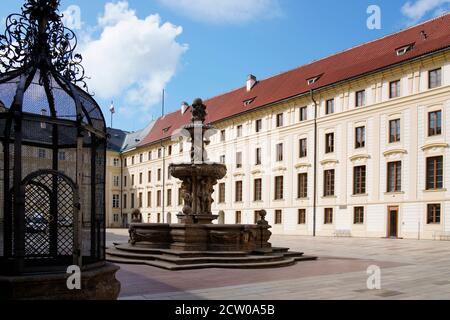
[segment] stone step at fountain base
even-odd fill
[[[288,249],[282,248],[274,248],[271,252],[265,251],[265,253],[257,252],[250,254],[243,252],[183,252],[174,250],[162,249],[155,249],[134,247],[127,244],[123,245],[117,245],[113,248],[108,248],[106,252],[108,261],[122,264],[134,264],[147,265],[174,271],[179,270],[204,269],[207,268],[251,269],[258,268],[276,268],[290,266],[299,261],[303,261],[316,260],[316,257],[305,256],[302,252],[288,252]]]

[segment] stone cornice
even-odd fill
[[[420,148],[424,151],[431,149],[435,149],[442,148],[442,149],[450,147],[449,146],[449,144],[445,143],[432,143],[425,145]]]
[[[387,157],[391,155],[398,154],[407,154],[408,152],[404,149],[390,149],[392,150],[388,150],[383,153],[384,156]]]

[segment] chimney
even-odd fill
[[[250,92],[257,82],[257,80],[255,76],[251,74],[248,77],[246,85],[247,87],[247,92]]]
[[[184,115],[188,109],[189,107],[188,103],[187,102],[183,102],[181,107],[181,111],[182,115]]]

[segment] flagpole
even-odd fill
[[[112,100],[111,105],[109,109],[111,116],[111,121],[110,123],[112,129],[113,127],[113,116],[115,112],[115,108],[114,103]]]

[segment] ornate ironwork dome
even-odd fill
[[[62,268],[73,263],[87,265],[104,260],[104,225],[106,133],[105,121],[101,109],[87,90],[84,70],[81,64],[82,56],[74,53],[77,42],[75,34],[64,26],[58,11],[59,0],[27,0],[20,14],[12,14],[6,20],[6,30],[4,35],[0,35],[0,259],[0,272],[24,273],[48,266]]]

